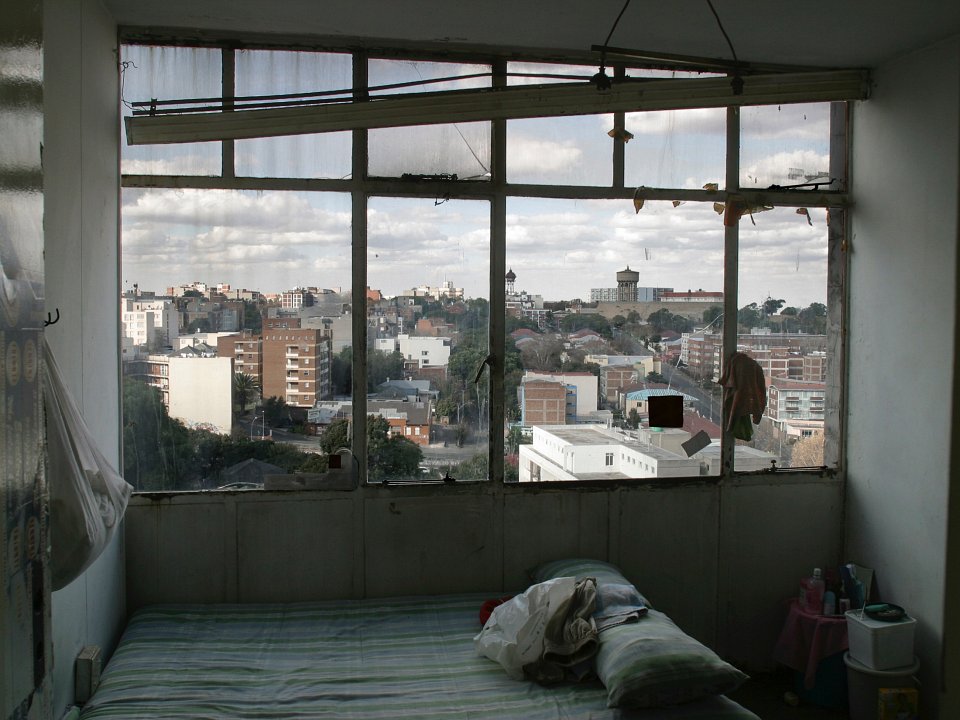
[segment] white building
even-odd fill
[[[630,438],[623,434],[594,425],[564,426],[533,426],[532,431],[533,444],[519,446],[519,482],[529,482],[680,477],[700,476],[701,472],[700,460],[679,455],[659,447]]]
[[[823,424],[826,387],[822,382],[808,382],[778,378],[770,378],[766,414],[778,430],[786,430],[788,426],[802,421],[806,424]],[[802,434],[797,431],[791,434]]]
[[[179,313],[174,303],[168,300],[136,300],[128,298],[121,298],[120,306],[122,334],[132,339],[135,345],[148,345],[156,339],[164,345],[173,345],[179,336]]]
[[[233,360],[229,357],[174,357],[163,355],[150,355],[147,359],[146,382],[159,390],[170,415],[191,427],[200,427],[222,434],[228,434],[232,431],[233,379]]]
[[[419,368],[430,367],[444,367],[448,364],[451,348],[451,337],[412,336],[405,334],[400,334],[397,338],[397,345],[405,360],[409,362],[417,362]]]

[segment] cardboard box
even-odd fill
[[[868,668],[876,670],[887,670],[911,665],[914,661],[914,636],[916,620],[908,615],[898,622],[887,622],[873,619],[864,614],[859,609],[846,612],[850,657]]]
[[[917,720],[919,716],[919,702],[918,691],[914,688],[882,688],[878,689],[879,697],[879,720]]]

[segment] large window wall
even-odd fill
[[[663,480],[800,468],[835,469],[839,466],[842,345],[845,105],[821,103],[627,112],[576,111],[544,117],[418,125],[273,137],[123,147],[123,296],[126,466],[137,469],[138,490],[258,488],[269,474],[327,475],[330,455],[348,450],[350,472],[366,482]],[[340,51],[124,44],[122,48],[124,115],[132,115],[132,101],[203,98],[213,111],[254,103],[303,102],[307,94],[336,95],[341,102],[403,94],[587,81],[595,66],[466,57],[461,62],[396,52],[384,57]],[[751,419],[749,438],[735,432],[721,385],[729,358],[737,350],[762,368],[765,410]],[[617,67],[617,77],[687,77],[679,73]],[[680,409],[680,420],[665,422],[656,411],[665,396]],[[171,402],[177,382],[200,396]]]

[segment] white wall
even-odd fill
[[[46,330],[46,339],[59,360],[66,382],[109,459],[119,461],[119,414],[117,222],[118,178],[117,142],[118,122],[118,94],[115,25],[97,0],[45,0],[45,111],[44,146],[46,302],[48,311],[60,308],[61,321]],[[121,534],[85,574],[53,596],[54,676],[54,716],[58,718],[73,699],[74,658],[82,645],[95,644],[111,650],[125,619],[122,538]]]
[[[935,716],[944,614],[945,552],[953,411],[948,400],[955,378],[955,328],[957,305],[958,171],[958,126],[960,119],[960,38],[954,38],[884,65],[876,71],[872,99],[857,105],[854,116],[852,177],[856,195],[851,242],[847,462],[846,554],[849,559],[876,569],[883,599],[902,605],[918,619],[917,643],[926,716]]]

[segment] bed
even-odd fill
[[[757,720],[757,716],[720,694],[668,708],[629,709],[608,707],[608,690],[597,680],[544,687],[533,682],[510,680],[499,665],[477,654],[473,640],[481,628],[477,612],[490,594],[475,594],[279,604],[209,605],[178,604],[144,607],[133,614],[94,694],[82,710],[81,719],[232,718],[468,718],[472,720],[559,718],[566,720],[614,718],[697,718]]]

